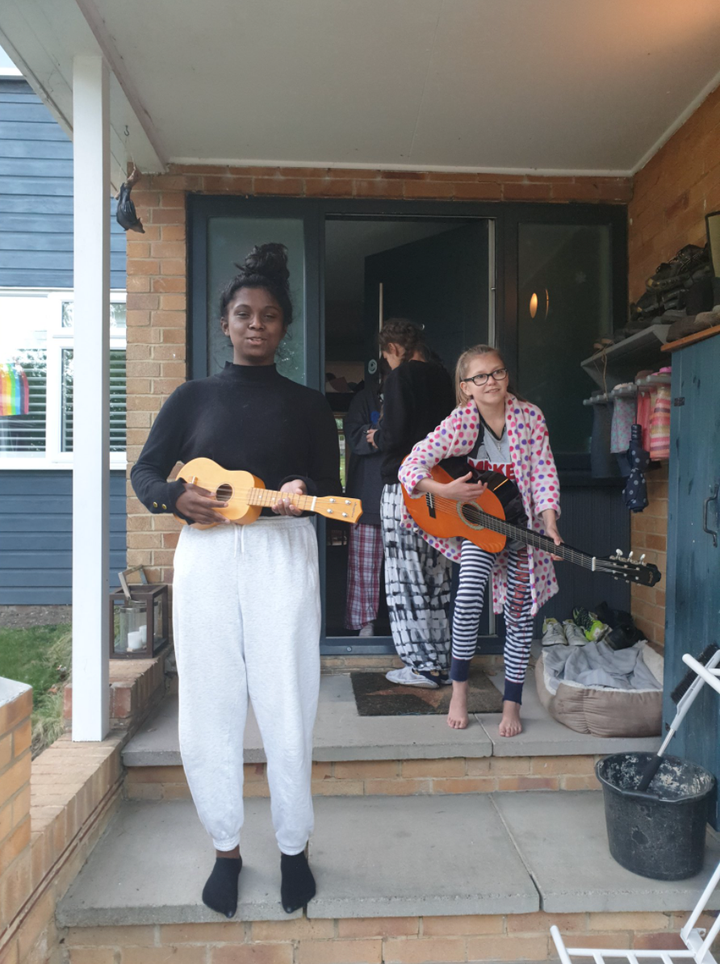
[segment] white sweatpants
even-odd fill
[[[317,707],[320,671],[319,645],[320,613],[317,539],[309,518],[261,519],[249,526],[219,526],[209,530],[183,529],[175,556],[173,599],[174,636],[179,676],[179,736],[183,764],[197,812],[218,851],[232,850],[239,843],[243,817],[243,740],[249,696],[259,725],[266,754],[272,818],[280,851],[290,855],[302,852],[313,829],[311,786],[312,733]]]

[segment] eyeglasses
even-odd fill
[[[503,381],[508,375],[508,370],[505,368],[499,368],[488,374],[486,373],[479,374],[462,379],[462,381],[471,382],[479,387],[485,385],[490,377],[497,381]]]

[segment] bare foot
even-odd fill
[[[453,680],[452,684],[453,690],[447,720],[448,725],[452,728],[459,729],[465,729],[468,725],[467,701],[468,685],[467,681],[461,682]]]
[[[520,719],[520,704],[506,700],[503,703],[503,709],[502,718],[499,727],[499,735],[503,737],[512,737],[517,735],[522,732],[522,725]]]

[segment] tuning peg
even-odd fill
[[[634,552],[634,550],[631,550],[629,553],[628,557],[628,561],[632,561]]]
[[[620,549],[618,547],[616,550],[616,558],[618,559],[622,559],[622,554]]]
[[[644,553],[642,553],[639,560],[640,564],[644,564],[646,556],[646,554]]]

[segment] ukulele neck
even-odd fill
[[[362,510],[357,500],[337,496],[329,496],[323,497],[256,488],[251,488],[247,498],[248,505],[267,507],[271,507],[280,501],[287,499],[300,510],[314,512],[329,518],[336,518],[342,521],[355,522],[360,517]]]
[[[294,506],[303,511],[313,511],[318,500],[317,496],[311,496],[303,494],[256,488],[250,489],[247,498],[248,505],[267,507],[271,507],[281,501],[288,499]]]

